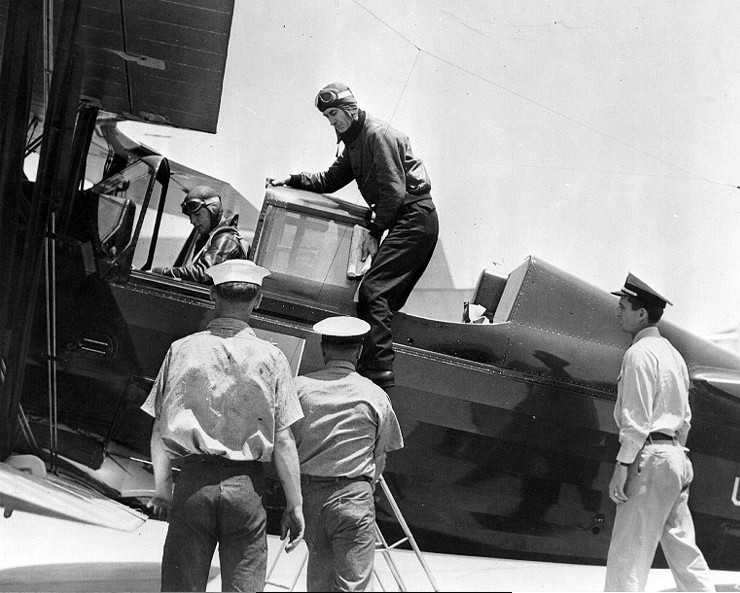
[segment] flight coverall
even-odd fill
[[[430,262],[437,242],[439,227],[437,213],[430,193],[431,184],[422,161],[414,155],[407,136],[360,109],[358,118],[340,138],[345,147],[327,171],[319,173],[303,173],[291,175],[288,186],[321,193],[333,193],[355,180],[364,199],[371,208],[372,218],[366,222],[371,234],[378,241],[387,233],[361,282],[358,298],[357,315],[371,325],[357,369],[392,370],[394,358],[391,324],[394,313],[404,306],[411,292]]]
[[[207,239],[198,252],[194,255],[191,263],[182,266],[153,268],[153,272],[163,275],[204,284],[210,284],[211,280],[206,271],[209,267],[230,259],[246,259],[247,255],[240,241],[238,228],[227,222],[223,222],[211,231]]]

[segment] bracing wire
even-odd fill
[[[549,113],[553,114],[618,144],[685,173],[689,175],[688,179],[699,180],[714,184],[740,189],[740,184],[718,180],[699,175],[683,166],[679,165],[590,125],[568,114],[553,108],[544,103],[499,83],[468,68],[425,49],[420,46],[358,0],[351,1],[399,37],[411,45],[418,51],[414,63],[415,67],[420,55],[424,54],[482,82],[508,93]],[[405,85],[401,97],[406,89]]]
[[[411,79],[418,65],[421,56],[425,55],[484,83],[510,94],[551,114],[561,118],[613,142],[685,173],[687,177],[679,177],[686,180],[697,180],[732,188],[740,189],[740,184],[722,181],[699,175],[683,166],[677,164],[586,123],[573,116],[553,108],[543,102],[526,95],[461,65],[423,48],[366,6],[358,0],[352,0],[352,2],[414,48],[416,53],[413,61],[388,121],[389,125],[393,123],[394,119],[408,88]],[[328,276],[339,253],[339,248],[337,248],[328,268],[315,302],[319,300],[322,291],[328,280]],[[349,229],[345,229],[342,233],[339,244],[343,241],[345,236]],[[360,187],[358,179],[358,185],[361,193],[364,186],[367,181],[367,177]],[[649,174],[640,173],[641,176],[657,176]],[[667,176],[663,177],[679,178],[675,176]]]

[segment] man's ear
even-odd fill
[[[254,304],[254,307],[252,308],[259,308],[262,302],[263,295],[262,292],[259,292]]]

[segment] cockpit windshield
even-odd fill
[[[265,286],[309,304],[319,303],[341,309],[351,304],[358,285],[357,279],[348,278],[347,271],[354,221],[347,219],[330,219],[321,209],[313,212],[308,208],[295,209],[287,208],[282,204],[266,205],[261,218],[263,226],[259,232],[259,240],[255,253],[255,262],[271,271],[271,275],[265,280]]]
[[[160,202],[166,191],[160,180],[159,170],[162,162],[161,157],[145,157],[95,185],[91,190],[97,197],[97,230],[103,252],[108,258],[114,259],[131,246],[134,250],[129,263],[136,269],[147,269],[151,266],[172,265],[191,232],[190,222],[179,210],[179,204],[172,200],[162,208]]]
[[[103,251],[109,258],[115,258],[130,245],[133,238],[134,223],[137,213],[140,213],[153,173],[151,167],[143,161],[138,161],[120,172],[115,174],[95,185],[90,191],[98,196],[97,221],[98,234]],[[159,195],[155,195],[155,203],[158,202]]]

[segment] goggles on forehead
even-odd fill
[[[352,96],[352,91],[348,89],[338,92],[334,90],[330,89],[328,90],[323,90],[318,93],[315,99],[315,106],[318,107],[320,102],[323,104],[329,104],[346,97]]]
[[[187,199],[182,202],[181,205],[182,212],[187,215],[194,214],[198,212],[202,208],[209,204],[220,200],[220,196],[213,196],[215,197],[208,198],[204,200],[200,199]]]

